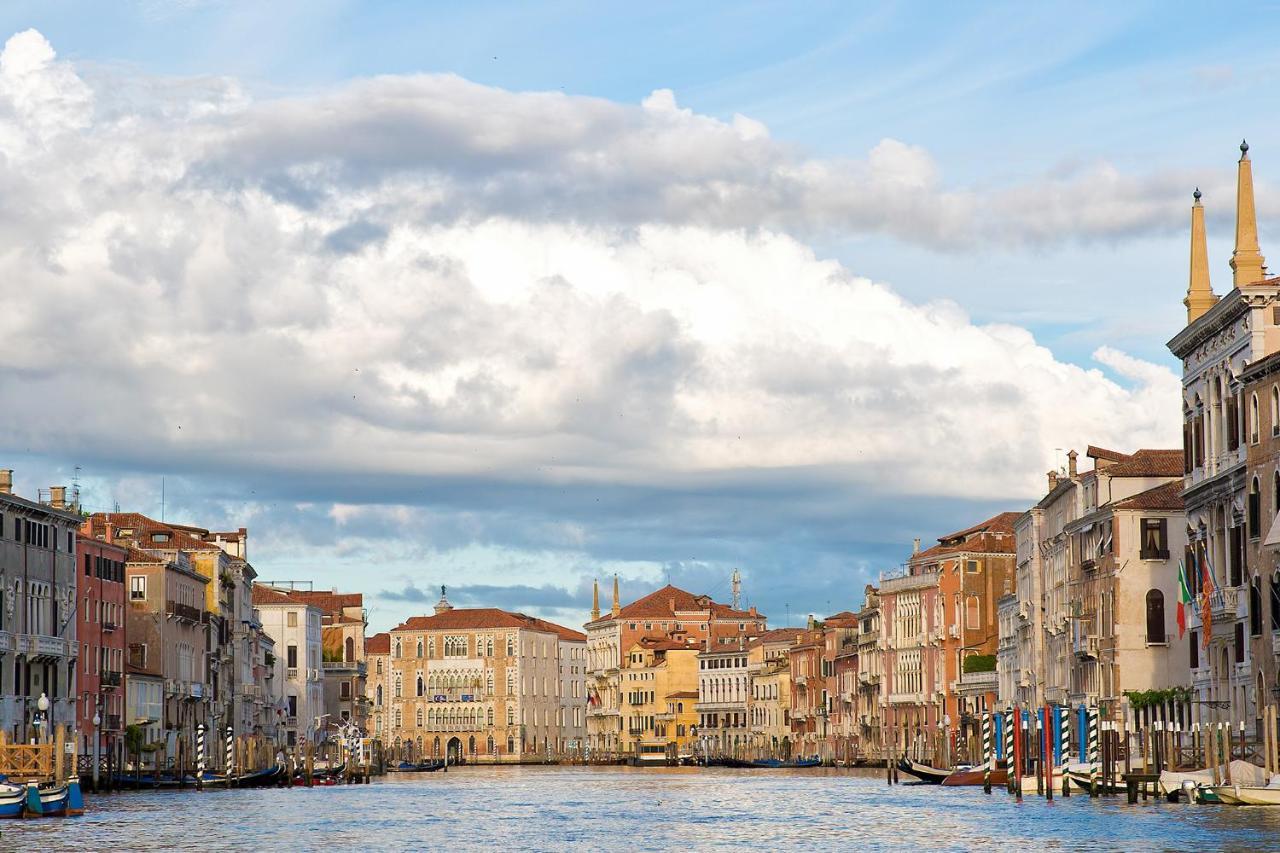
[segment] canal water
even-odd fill
[[[0,823],[0,850],[343,850],[347,849],[550,850],[711,850],[747,847],[762,850],[989,850],[1259,851],[1280,849],[1280,808],[1196,806],[1151,801],[1130,806],[1121,798],[1026,799],[1020,806],[1000,790],[987,797],[978,789],[913,785],[885,786],[882,777],[867,771],[815,770],[644,769],[560,767],[460,768],[445,773],[393,775],[364,786],[196,792],[130,792],[91,798],[85,817]]]

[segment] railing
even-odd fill
[[[14,642],[13,635],[7,631],[0,631],[0,652],[12,651],[14,647]]]
[[[104,621],[101,625],[103,632],[113,632],[116,630],[117,626],[113,621]]]
[[[1208,595],[1211,614],[1214,619],[1233,619],[1240,615],[1238,611],[1241,598],[1238,589],[1217,587]]]
[[[103,671],[100,676],[100,684],[104,687],[117,687],[121,685],[122,681],[122,673],[118,671]]]
[[[121,716],[118,714],[109,714],[102,717],[102,725],[101,727],[103,731],[117,731],[121,730]]]
[[[177,602],[171,600],[167,602],[167,614],[168,616],[198,624],[202,619],[204,611],[199,608]]]
[[[286,678],[290,680],[296,680],[298,677],[298,671],[299,671],[297,667],[287,667],[286,670]]]

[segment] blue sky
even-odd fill
[[[857,606],[863,582],[900,559],[912,536],[935,537],[998,510],[1026,506],[1064,447],[1177,438],[1167,342],[1181,322],[1190,189],[1206,190],[1212,274],[1220,292],[1228,280],[1235,145],[1247,135],[1255,162],[1264,255],[1274,228],[1279,167],[1274,4],[1220,10],[1194,4],[713,4],[206,2],[71,3],[48,0],[0,7],[0,38],[34,28],[58,58],[24,41],[24,72],[7,84],[10,161],[66,183],[13,182],[4,197],[31,255],[7,276],[49,276],[49,291],[126,316],[133,332],[106,357],[41,368],[23,353],[9,356],[10,393],[100,393],[104,409],[141,397],[151,404],[129,425],[10,415],[0,449],[29,489],[83,468],[92,503],[158,512],[158,478],[166,477],[169,511],[193,523],[250,523],[261,573],[364,588],[382,624],[420,607],[420,590],[442,583],[571,622],[594,578],[617,570],[639,587],[666,579],[714,588],[738,565],[762,607],[796,613]],[[820,283],[832,263],[861,284],[850,300]],[[17,312],[18,341],[43,344],[36,307]],[[327,376],[337,353],[367,359],[364,378]],[[571,294],[511,289],[524,278],[570,282]],[[62,175],[80,145],[102,162],[82,174]],[[692,296],[678,278],[705,284],[738,275],[738,285]],[[1063,397],[1096,406],[1055,424]],[[105,333],[79,318],[60,335]],[[166,234],[159,249],[136,235]]]

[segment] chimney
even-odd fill
[[[1068,457],[1068,472],[1070,477],[1075,478],[1078,472],[1077,465],[1077,461],[1078,455],[1076,451],[1070,450],[1067,455]]]
[[[815,629],[815,621],[814,617],[811,613],[807,618],[807,629],[811,631]]]
[[[66,509],[66,486],[50,486],[50,506],[55,509],[62,510]]]
[[[918,554],[921,549],[921,540],[920,536],[913,539],[913,555]]]
[[[0,494],[12,494],[13,478],[13,473],[12,469],[0,469]]]
[[[1048,472],[1048,488],[1051,493],[1055,489],[1058,483],[1058,473],[1052,470]]]
[[[751,616],[758,616],[757,606],[753,605],[749,607],[748,611]]]

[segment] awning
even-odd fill
[[[1277,515],[1272,524],[1263,544],[1268,547],[1280,546],[1280,515]]]

